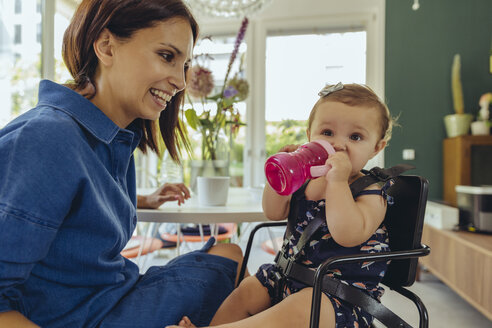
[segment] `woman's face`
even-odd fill
[[[167,104],[176,93],[184,89],[185,85],[185,70],[191,59],[194,39],[190,25],[184,18],[172,18],[149,28],[138,30],[127,40],[119,40],[110,34],[107,48],[102,47],[106,52],[100,59],[99,71],[96,75],[96,84],[97,92],[92,101],[102,110],[118,125],[124,128],[134,120],[138,118],[153,120],[159,119],[161,111],[166,109]],[[107,53],[111,55],[106,58]]]

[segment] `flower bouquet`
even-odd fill
[[[249,86],[244,76],[242,60],[238,72],[231,78],[229,78],[232,66],[236,58],[248,24],[248,19],[244,18],[236,38],[234,48],[231,54],[223,85],[218,93],[214,95],[210,95],[214,89],[214,82],[213,73],[207,68],[202,65],[195,65],[189,70],[188,83],[186,94],[190,107],[184,111],[187,122],[192,129],[200,133],[201,139],[200,160],[218,160],[225,151],[229,157],[228,145],[224,145],[224,139],[233,138],[237,133],[240,126],[245,124],[241,122],[239,113],[236,104],[246,99],[249,91]],[[198,100],[202,105],[203,110],[199,116],[193,105],[193,99]]]

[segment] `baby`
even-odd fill
[[[386,193],[389,183],[382,187],[378,184],[373,184],[353,196],[350,185],[364,175],[361,171],[368,161],[384,149],[390,137],[393,121],[387,107],[369,87],[356,84],[338,84],[321,89],[320,98],[314,106],[308,120],[307,136],[309,141],[326,140],[333,146],[336,152],[327,159],[326,164],[329,169],[325,176],[308,181],[292,195],[285,196],[277,194],[267,182],[263,195],[263,211],[270,220],[283,220],[289,216],[289,222],[296,223],[288,234],[282,253],[289,257],[296,254],[296,262],[314,269],[326,259],[332,256],[389,251],[387,230],[383,224],[387,206]],[[309,327],[312,293],[312,287],[289,279],[278,289],[279,266],[272,264],[261,265],[255,276],[246,277],[221,305],[209,325],[216,327]],[[331,277],[366,291],[370,296],[379,299],[385,290],[378,285],[387,267],[387,262],[365,262],[335,266],[328,272]],[[373,319],[367,312],[324,291],[321,307],[320,327],[369,327]],[[322,223],[302,249],[297,249],[300,237],[308,224],[317,217],[322,217]],[[194,327],[187,316],[179,322],[179,327]],[[279,151],[290,152],[297,150],[299,145],[286,145]]]

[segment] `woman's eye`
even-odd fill
[[[352,134],[350,137],[350,139],[356,141],[360,141],[362,138],[362,136],[358,134]]]
[[[333,132],[330,130],[323,130],[322,133],[322,135],[329,136],[333,136]]]
[[[174,57],[173,54],[165,52],[161,53],[158,54],[162,57],[162,58],[168,62],[171,62],[172,61]]]

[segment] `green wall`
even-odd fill
[[[393,115],[400,115],[399,120],[400,127],[394,129],[393,137],[385,153],[385,167],[401,163],[414,164],[418,169],[408,172],[424,176],[430,181],[429,199],[436,200],[442,199],[442,141],[445,136],[443,116],[453,113],[453,108],[450,79],[453,56],[458,52],[461,56],[461,74],[464,96],[465,112],[476,115],[479,108],[478,102],[481,95],[486,92],[492,92],[492,76],[489,72],[489,53],[492,46],[492,0],[420,0],[420,10],[413,11],[411,7],[413,0],[386,0],[385,78],[385,94],[387,103]],[[415,160],[405,162],[402,158],[402,150],[407,148],[415,149],[416,155]]]

